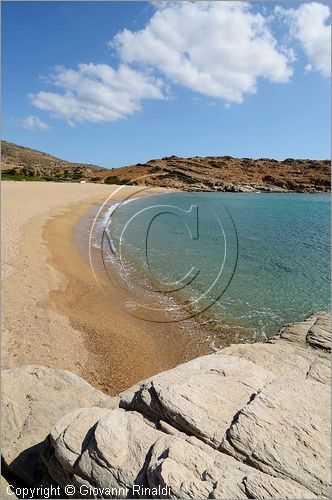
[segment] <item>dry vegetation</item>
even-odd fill
[[[73,181],[86,180],[92,182],[115,184],[142,184],[153,186],[170,187],[193,191],[271,191],[326,192],[330,191],[330,160],[287,159],[280,161],[264,158],[257,159],[245,158],[234,158],[229,156],[180,158],[175,156],[152,160],[144,164],[138,164],[111,170],[88,164],[71,163],[54,157],[44,153],[3,141],[2,146],[2,166],[3,178],[18,178],[65,181]]]

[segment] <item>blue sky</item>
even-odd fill
[[[230,2],[178,3],[112,2],[2,2],[3,139],[41,150],[71,161],[93,163],[109,167],[115,167],[170,155],[187,156],[229,155],[243,157],[270,157],[281,159],[288,157],[330,158],[330,54],[329,7],[324,3],[279,2],[243,4]]]

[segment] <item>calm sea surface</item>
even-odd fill
[[[112,249],[122,261],[125,279],[129,286],[141,287],[142,307],[155,313],[160,321],[176,321],[193,314],[200,321],[207,323],[216,331],[230,329],[243,335],[272,334],[285,323],[301,320],[313,311],[330,309],[330,196],[323,194],[313,195],[309,194],[174,193],[133,200],[116,208],[108,224],[108,236]]]

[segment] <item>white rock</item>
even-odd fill
[[[43,447],[43,442],[56,422],[63,416],[75,409],[86,406],[101,406],[111,408],[118,405],[118,398],[112,398],[95,389],[79,377],[69,372],[57,370],[45,367],[25,365],[20,367],[2,371],[2,456],[6,467],[28,484],[32,484],[40,473],[39,455]]]
[[[330,493],[330,444],[331,440],[330,431],[330,388],[314,380],[299,376],[290,378],[279,379],[264,389],[247,405],[240,412],[226,434],[220,449],[244,461],[263,471],[282,478],[290,479],[304,486],[318,496],[328,497]]]
[[[165,450],[165,443],[160,439],[153,448],[147,474],[150,486],[165,485],[169,486],[171,498],[192,498],[203,499],[210,498],[227,499],[250,498],[314,498],[313,494],[305,488],[299,486],[294,482],[287,480],[276,478],[267,474],[260,473],[251,467],[238,462],[231,457],[211,449],[202,450],[178,438],[174,438]]]
[[[317,320],[314,324],[309,330],[306,339],[309,344],[314,347],[318,347],[319,348],[324,349],[330,352],[331,350],[331,335],[330,318],[327,313],[321,313]]]
[[[76,497],[83,498],[80,487],[91,488],[89,498],[160,497],[151,488],[169,487],[163,498],[277,498],[302,499],[330,497],[330,361],[329,357],[330,327],[327,314],[323,313],[312,316],[302,323],[285,326],[276,337],[264,343],[233,345],[214,354],[202,357],[151,378],[122,393],[120,408],[111,409],[118,401],[102,395],[83,382],[62,373],[58,377],[36,369],[25,370],[27,382],[19,375],[9,374],[14,394],[6,394],[5,421],[6,447],[10,450],[8,435],[12,435],[23,456],[30,453],[24,446],[36,446],[44,466],[35,457],[33,478],[47,470],[49,478],[61,486],[72,484],[76,486]],[[14,470],[24,478],[26,469],[15,465]],[[42,448],[38,444],[45,436],[47,426],[50,433]],[[31,438],[34,429],[39,440]],[[141,492],[133,491],[137,486],[142,488]]]
[[[326,497],[330,495],[330,360],[328,355],[331,333],[329,318],[326,312],[312,316],[303,322],[284,327],[276,337],[265,343],[234,345],[217,353],[200,358],[158,375],[122,393],[120,407],[136,410],[176,428],[180,432],[193,435],[216,449],[232,455],[239,461],[245,462],[257,469],[283,480],[283,485],[293,483],[293,488],[288,490],[291,498],[298,487],[304,489],[309,495]],[[286,497],[287,489],[282,492]]]
[[[126,496],[134,484],[141,485],[146,484],[146,462],[152,445],[161,437],[166,440],[172,439],[160,431],[154,429],[146,423],[142,415],[134,412],[126,412],[120,409],[110,410],[98,408],[89,408],[72,413],[64,417],[53,429],[50,436],[49,449],[44,452],[43,461],[52,477],[63,487],[67,484],[74,484],[78,490],[83,485],[90,487],[97,485],[98,488],[112,488],[118,492],[116,496]],[[125,495],[121,491],[126,491]]]

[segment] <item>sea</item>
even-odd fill
[[[125,306],[129,312],[144,321],[169,322],[193,322],[220,335],[233,335],[238,340],[250,341],[273,336],[283,324],[302,320],[313,312],[330,309],[330,198],[329,194],[267,193],[197,193],[168,192],[170,193],[138,197],[134,194],[123,202],[110,204],[97,221],[98,237],[91,238],[93,245],[101,247],[104,269],[115,268],[122,278],[122,284],[132,296]]]

